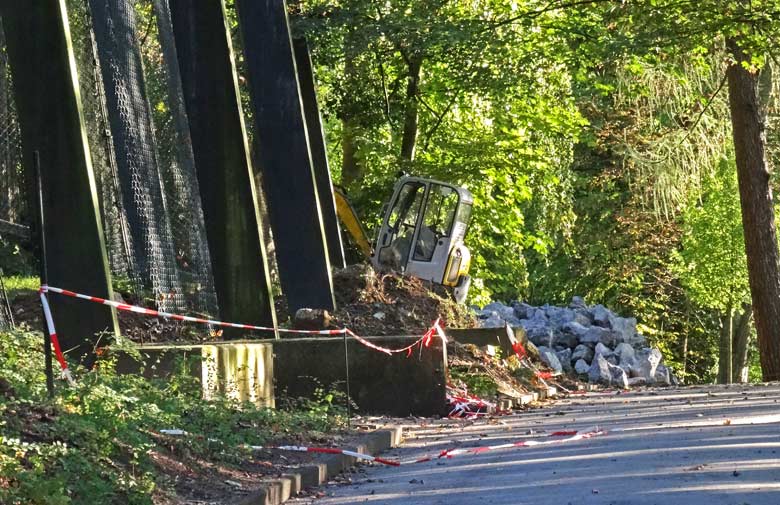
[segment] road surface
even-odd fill
[[[549,445],[474,453],[400,467],[364,466],[340,481],[320,488],[321,498],[300,498],[290,501],[295,504],[335,505],[348,503],[446,505],[476,504],[593,505],[780,505],[780,385],[768,385],[669,389],[631,393],[603,393],[569,397],[545,408],[491,420],[434,422],[427,426],[412,426],[403,446],[384,455],[404,460],[439,454],[442,450],[511,443],[523,440],[561,440],[543,436],[557,430],[591,431],[594,426],[607,431],[606,435]]]

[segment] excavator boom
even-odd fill
[[[373,254],[373,249],[363,226],[358,217],[354,208],[344,192],[338,187],[334,186],[334,194],[338,216],[355,243],[369,261]]]

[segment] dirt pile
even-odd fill
[[[423,334],[438,317],[445,328],[471,328],[476,326],[476,319],[469,309],[454,302],[445,287],[413,277],[409,277],[394,273],[377,272],[367,265],[353,265],[343,269],[336,271],[333,278],[337,307],[332,319],[332,325],[336,327],[347,327],[359,335],[375,336],[388,335]]]

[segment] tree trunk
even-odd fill
[[[351,109],[353,105],[348,103],[342,105],[341,117],[342,123],[342,152],[341,185],[347,187],[363,178],[363,170],[357,156],[357,146],[355,141],[356,135],[356,126]],[[350,46],[350,38],[348,34],[344,47],[345,63],[344,77],[348,87],[357,80],[356,64]]]
[[[412,55],[408,61],[408,69],[409,73],[406,92],[405,112],[403,134],[401,150],[401,157],[402,161],[410,162],[414,161],[418,132],[418,119],[419,115],[417,98],[419,91],[420,78],[423,59],[421,55]]]
[[[363,177],[362,168],[357,157],[357,148],[355,140],[355,133],[356,129],[353,121],[351,117],[344,117],[342,120],[342,156],[341,179],[341,185],[347,187],[356,181],[358,181]]]
[[[727,46],[737,61],[727,70],[729,95],[745,242],[749,279],[759,346],[763,378],[766,382],[780,380],[780,267],[769,170],[767,166],[765,120],[761,111],[758,85],[759,75],[744,68],[740,63],[748,59],[734,39],[728,39]]]
[[[732,375],[732,342],[733,324],[734,320],[733,315],[733,308],[729,304],[726,315],[721,318],[722,323],[721,326],[719,352],[718,381],[719,384],[727,384],[731,383]]]
[[[750,334],[750,322],[752,315],[752,309],[748,304],[736,322],[736,326],[733,335],[732,374],[732,378],[733,382],[746,383],[748,379],[748,346]]]

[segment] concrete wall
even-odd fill
[[[347,339],[351,397],[362,413],[402,416],[414,415],[429,416],[446,414],[446,347],[436,338],[429,347],[421,351],[417,347],[408,359],[405,353],[389,356],[366,347],[354,340]],[[285,393],[291,397],[310,396],[318,386],[334,386],[345,391],[346,373],[344,340],[340,337],[334,338],[284,339],[274,343],[274,365],[277,395]],[[416,341],[419,337],[400,336],[396,337],[368,337],[372,343],[394,349],[404,347]]]
[[[421,351],[418,346],[409,357],[404,353],[391,356],[368,348],[351,339],[347,340],[346,353],[342,337],[328,337],[216,343],[205,345],[143,345],[137,347],[144,357],[144,363],[139,363],[126,355],[120,356],[117,370],[121,373],[143,373],[148,377],[166,377],[184,371],[200,379],[206,398],[222,393],[242,401],[273,407],[279,396],[312,397],[318,387],[346,390],[346,357],[349,361],[350,394],[362,414],[372,414],[436,416],[446,414],[446,347],[437,339]],[[416,341],[418,336],[370,337],[366,339],[377,345],[395,349],[404,347]]]
[[[275,407],[273,373],[273,345],[267,342],[243,342],[241,343],[223,343],[211,345],[157,345],[137,346],[143,357],[143,364],[127,355],[120,355],[116,369],[120,373],[142,373],[145,377],[166,378],[176,374],[185,372],[200,380],[204,398],[210,398],[220,393],[243,402],[251,402],[260,406]]]

